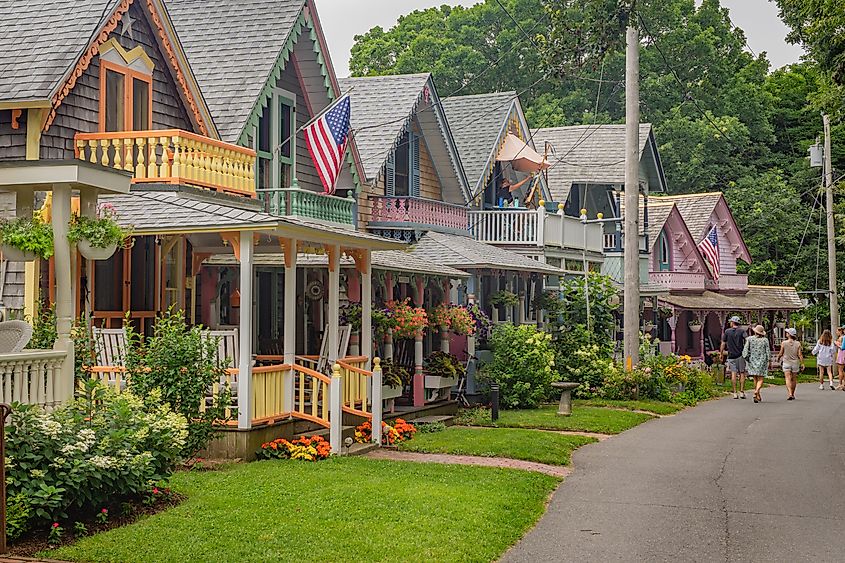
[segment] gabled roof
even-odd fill
[[[660,301],[685,309],[702,310],[756,311],[765,309],[780,310],[797,310],[802,309],[806,306],[793,286],[759,286],[749,285],[747,293],[743,294],[731,294],[709,291],[697,295],[677,294],[671,294],[660,297]]]
[[[390,152],[394,149],[409,125],[416,119],[422,131],[429,152],[443,184],[444,194],[450,191],[461,193],[465,199],[470,195],[465,173],[444,112],[429,73],[416,74],[342,78],[338,80],[342,91],[351,93],[352,102],[351,117],[353,134],[368,183],[376,183]]]
[[[524,117],[517,93],[510,91],[482,94],[451,97],[442,100],[443,108],[449,121],[449,126],[455,139],[466,174],[473,194],[479,194],[486,184],[508,129],[510,118],[515,116],[525,137],[531,134]],[[534,148],[533,142],[530,138],[526,144]]]
[[[696,194],[683,194],[668,196],[651,196],[650,201],[661,201],[672,202],[676,205],[696,243],[700,242],[707,234],[712,225],[711,218],[713,214],[722,215],[722,221],[730,223],[729,235],[733,240],[734,244],[739,246],[739,257],[749,263],[751,262],[751,256],[723,194],[719,192],[709,192]]]
[[[566,201],[572,184],[625,184],[625,125],[598,124],[538,129],[534,131],[534,142],[538,147],[547,142],[553,146],[555,153],[549,157],[551,167],[548,172],[549,189],[556,201]],[[640,125],[639,134],[641,162],[645,165],[652,191],[666,191],[666,182],[653,133],[651,124],[645,123]]]
[[[44,128],[49,128],[56,114],[56,110],[76,84],[77,80],[89,66],[92,59],[99,54],[99,47],[117,27],[130,7],[132,0],[92,0],[85,2],[70,0],[0,0],[0,19],[4,24],[4,33],[0,38],[0,102],[29,102],[40,107],[52,107]],[[207,107],[186,61],[180,41],[172,31],[170,18],[161,0],[146,0],[143,9],[149,20],[168,67],[165,71],[170,73],[182,95],[182,100],[200,133],[215,137],[216,132]]]
[[[303,11],[306,0],[166,0],[172,20],[223,140],[229,142],[237,142],[255,104]]]
[[[75,0],[0,0],[0,19],[3,23],[3,32],[0,36],[0,101],[21,101],[46,100],[50,98],[62,77],[79,56],[81,51],[92,38],[96,28],[102,24],[117,4],[117,0],[93,0],[82,2]]]
[[[411,253],[426,260],[459,269],[493,269],[532,272],[554,275],[559,275],[563,272],[559,269],[516,253],[477,241],[467,236],[444,234],[431,231],[421,237],[417,245],[412,248]]]

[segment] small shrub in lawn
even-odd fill
[[[257,459],[290,459],[308,461],[317,461],[327,459],[331,454],[331,448],[330,443],[320,436],[314,436],[312,437],[302,437],[292,441],[280,438],[263,444],[256,454]]]
[[[430,422],[416,425],[416,429],[419,433],[423,434],[434,433],[440,432],[446,429],[446,425],[442,422],[437,421],[435,422]]]
[[[52,546],[58,546],[61,542],[63,536],[64,530],[61,526],[59,522],[53,522],[50,528],[48,536],[48,544]]]
[[[509,324],[501,324],[494,329],[492,339],[494,357],[492,362],[484,367],[479,378],[488,383],[498,383],[500,387],[500,404],[506,408],[535,408],[551,394],[551,383],[558,379],[558,373],[554,370],[555,362],[555,353],[551,343],[551,335],[529,325],[516,326]]]
[[[187,437],[187,421],[161,402],[160,392],[153,392],[144,399],[128,392],[118,394],[106,389],[97,382],[89,382],[82,396],[49,414],[32,406],[14,405],[14,423],[6,429],[6,473],[14,533],[19,535],[25,527],[35,527],[66,520],[70,517],[91,515],[114,502],[136,499],[147,490],[149,483],[166,479],[174,470]],[[51,536],[60,536],[61,532],[54,529]]]
[[[88,534],[88,529],[86,525],[80,521],[75,521],[73,527],[73,532],[74,536],[78,538],[84,536]]]

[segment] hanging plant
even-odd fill
[[[658,315],[661,319],[668,319],[672,317],[674,313],[672,309],[668,307],[660,307],[657,309]]]
[[[478,304],[474,303],[466,307],[466,311],[470,316],[475,326],[474,334],[478,337],[485,340],[490,337],[492,328],[492,322],[488,315],[480,308]]]
[[[518,296],[514,293],[506,290],[502,290],[491,296],[491,303],[498,307],[512,307],[518,305]]]
[[[342,326],[347,325],[351,325],[353,333],[360,333],[362,326],[362,308],[360,303],[354,302],[350,302],[340,308],[339,323]]]
[[[111,204],[105,203],[99,206],[95,218],[74,214],[69,225],[68,240],[72,243],[76,243],[78,249],[83,256],[92,260],[102,260],[111,257],[114,253],[118,246],[124,245],[127,239],[131,235],[131,231],[120,226],[116,219],[116,213],[114,208]]]
[[[474,319],[466,308],[458,305],[453,305],[441,304],[428,313],[429,325],[435,332],[439,331],[442,327],[456,335],[473,335],[476,331],[476,324]]]
[[[0,240],[4,258],[13,261],[31,261],[37,258],[48,259],[54,254],[53,230],[51,225],[43,222],[39,217],[21,217],[13,220],[0,222]]]
[[[414,338],[418,332],[426,328],[428,324],[428,318],[425,309],[421,307],[413,307],[409,304],[410,300],[407,298],[402,301],[391,301],[387,303],[386,309],[394,324],[393,328],[394,330],[393,337],[400,339],[405,339]]]
[[[387,309],[373,309],[371,313],[372,323],[373,329],[376,334],[382,336],[386,334],[388,330],[394,328],[395,324]]]

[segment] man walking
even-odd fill
[[[727,354],[726,368],[731,374],[732,390],[734,399],[746,399],[744,390],[746,375],[746,362],[742,355],[743,350],[746,338],[746,332],[739,327],[741,320],[738,316],[734,316],[729,319],[730,327],[725,332],[720,348],[720,352],[723,358]],[[739,396],[737,393],[737,379],[738,375],[740,380],[739,387]]]

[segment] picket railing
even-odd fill
[[[0,402],[7,403],[17,402],[28,404],[38,405],[49,410],[59,405],[61,401],[61,383],[60,379],[62,365],[66,359],[66,352],[49,350],[27,350],[20,352],[0,355]]]
[[[289,417],[290,413],[285,411],[285,377],[290,373],[292,366],[284,364],[255,367],[252,370],[252,410],[253,424],[271,423]]]
[[[328,428],[331,428],[330,415],[330,389],[332,382],[330,378],[310,368],[295,363],[293,367],[295,380],[295,392],[292,415],[295,417],[307,420]]]
[[[486,243],[525,244],[537,246],[543,246],[543,234],[540,222],[540,211],[526,209],[499,209],[491,211],[469,211],[469,230],[475,240]]]
[[[367,358],[363,356],[357,357],[348,357],[338,361],[336,365],[337,370],[343,381],[343,392],[342,407],[344,411],[371,419],[373,414],[368,410],[368,405],[373,372],[365,369]]]

